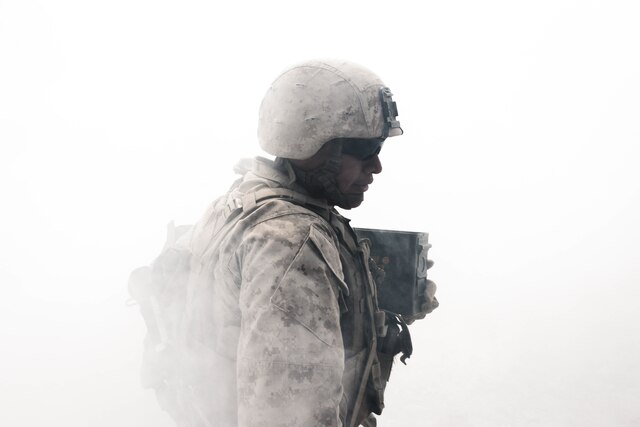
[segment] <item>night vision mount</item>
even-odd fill
[[[380,90],[380,94],[383,112],[384,122],[383,138],[402,135],[403,131],[397,118],[398,114],[397,104],[392,98],[393,94],[388,87],[382,87]]]

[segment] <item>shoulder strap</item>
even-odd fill
[[[227,218],[241,209],[245,214],[249,212],[270,199],[277,198],[290,201],[302,205],[313,206],[329,212],[330,207],[325,201],[302,194],[286,188],[265,188],[242,195],[242,197],[235,197],[232,193],[227,201],[225,212]]]

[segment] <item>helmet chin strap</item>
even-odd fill
[[[331,205],[340,207],[344,209],[350,209],[359,205],[363,199],[363,194],[353,195],[348,195],[341,192],[338,187],[336,179],[340,171],[342,159],[342,143],[338,142],[331,143],[328,158],[323,165],[313,170],[304,170],[289,162],[296,176],[296,182],[301,186],[307,190],[312,197],[323,198]]]

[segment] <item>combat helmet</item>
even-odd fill
[[[382,139],[403,134],[397,117],[396,103],[392,99],[392,93],[376,75],[366,68],[350,62],[333,60],[314,61],[314,60],[295,65],[282,73],[272,84],[264,97],[260,107],[258,127],[258,137],[260,145],[266,152],[275,156],[291,159],[306,159],[314,155],[327,141],[344,138],[367,139]]]

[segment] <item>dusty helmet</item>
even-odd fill
[[[306,159],[312,156],[328,141],[339,138],[353,138],[374,139],[390,137],[403,134],[399,123],[396,119],[397,113],[396,103],[392,100],[392,93],[376,75],[364,67],[350,62],[330,60],[331,61],[310,61],[296,65],[285,71],[274,81],[264,97],[260,107],[258,130],[258,137],[260,145],[267,153],[281,157],[293,159]]]

